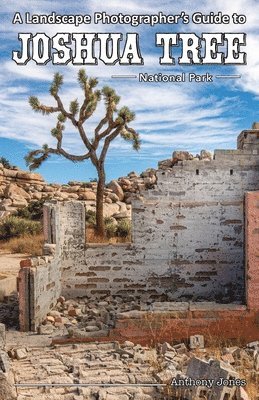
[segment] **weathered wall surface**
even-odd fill
[[[259,311],[259,192],[250,192],[246,194],[246,299],[247,305],[249,309]]]
[[[31,330],[35,330],[37,326],[41,323],[50,309],[56,304],[57,300],[60,295],[61,291],[61,270],[60,265],[56,259],[52,259],[48,257],[45,257],[44,260],[40,259],[38,261],[38,265],[34,266],[31,270],[30,281],[30,285],[31,295],[33,307],[31,307]]]
[[[246,296],[248,309],[255,314],[259,303],[258,243],[259,199],[259,150],[253,147],[254,140],[248,135],[254,135],[255,131],[247,131],[238,138],[239,150],[217,150],[213,160],[197,160],[179,161],[171,168],[159,170],[157,174],[158,181],[155,189],[143,192],[143,197],[134,201],[132,212],[133,221],[132,244],[85,244],[85,205],[80,202],[69,202],[50,203],[44,211],[45,219],[44,231],[46,240],[51,246],[44,248],[49,252],[53,251],[56,243],[54,258],[35,261],[31,260],[24,261],[20,273],[20,310],[25,310],[20,316],[21,325],[25,330],[30,319],[30,329],[34,329],[46,314],[49,308],[61,293],[69,297],[113,295],[129,295],[140,296],[144,300],[148,297],[174,301],[215,301],[221,303],[245,303],[245,274],[247,279],[247,292]],[[251,318],[258,318],[253,314]]]
[[[54,306],[61,292],[61,273],[60,260],[58,257],[54,258],[45,256],[46,257],[36,257],[31,259],[21,261],[21,268],[19,272],[18,282],[19,298],[19,315],[20,329],[23,331],[35,331],[47,314],[50,308]]]
[[[20,329],[23,331],[35,331],[47,314],[50,308],[54,306],[61,292],[61,251],[60,240],[64,240],[62,236],[58,234],[56,238],[57,228],[60,224],[59,214],[54,212],[55,206],[50,203],[48,207],[44,206],[43,212],[44,216],[44,237],[47,244],[45,249],[45,253],[51,256],[35,257],[20,261],[20,269],[18,277],[19,307],[19,317]]]
[[[126,245],[88,245],[83,249],[84,233],[84,226],[81,222],[84,218],[83,207],[78,204],[68,203],[58,206],[62,221],[61,234],[64,238],[62,246],[62,290],[65,295],[76,296],[103,294],[129,294],[158,296],[164,294],[171,300],[199,300],[215,300],[221,302],[244,302],[244,192],[259,190],[259,163],[258,150],[251,149],[219,150],[215,152],[215,159],[210,161],[196,160],[179,162],[168,171],[162,170],[157,172],[158,181],[156,189],[144,192],[143,200],[133,202],[133,243]],[[76,226],[77,232],[73,235],[72,222]],[[246,142],[246,138],[242,138],[242,147]]]

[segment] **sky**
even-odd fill
[[[77,2],[41,0],[4,0],[1,5],[0,22],[1,67],[0,72],[0,156],[5,156],[12,164],[26,170],[24,157],[29,151],[40,148],[45,142],[55,147],[55,140],[50,133],[56,122],[56,114],[44,116],[33,111],[28,102],[29,96],[37,96],[43,104],[55,106],[55,101],[48,92],[55,72],[63,73],[64,81],[60,94],[66,108],[74,98],[82,99],[82,92],[77,82],[77,72],[83,66],[76,66],[69,62],[66,66],[53,65],[51,61],[45,65],[36,65],[34,60],[28,61],[26,65],[17,65],[12,59],[12,52],[20,50],[19,33],[35,33],[43,32],[51,38],[60,32],[79,33],[123,33],[120,51],[124,48],[126,33],[138,33],[141,55],[144,60],[144,65],[106,65],[99,59],[97,65],[84,65],[87,74],[98,79],[98,88],[108,85],[114,88],[121,99],[119,108],[125,105],[135,112],[137,118],[130,125],[139,133],[141,140],[141,147],[138,152],[134,151],[129,143],[120,138],[113,141],[106,160],[106,182],[135,170],[139,173],[147,168],[156,168],[158,161],[170,158],[174,150],[185,150],[197,154],[203,149],[211,150],[223,148],[229,149],[236,148],[236,137],[242,130],[251,128],[253,122],[259,121],[258,99],[259,93],[259,2],[255,0],[239,0],[228,2],[222,0],[204,1],[172,1],[128,0],[124,2],[117,0],[106,2],[97,1]],[[178,65],[159,65],[159,59],[163,54],[163,49],[155,45],[156,33],[184,33],[194,33],[199,36],[203,33],[246,33],[246,44],[241,50],[247,53],[247,65]],[[160,12],[166,15],[177,15],[183,12],[191,18],[187,25],[180,20],[178,24],[163,24],[152,26],[145,24],[133,27],[128,24],[82,24],[77,27],[71,24],[32,24],[25,21],[25,12],[31,15],[50,15],[53,11],[58,15],[90,15],[93,20],[94,13],[104,12],[108,15],[156,15]],[[52,156],[37,171],[49,182],[87,181],[96,178],[96,172],[90,161],[74,164],[60,157]],[[85,152],[77,131],[67,121],[64,133],[64,149],[75,154],[81,154]],[[185,74],[186,82],[139,82],[138,77],[140,73],[157,74]],[[221,13],[230,16],[230,24],[192,23],[192,15],[200,11],[204,16]],[[95,115],[86,122],[85,129],[90,138],[104,111],[104,104],[100,101]],[[189,72],[201,75],[208,73],[213,76],[213,82],[188,82]],[[234,13],[246,16],[245,24],[235,24],[231,18]],[[12,24],[15,12],[19,12],[23,19],[23,23]],[[112,75],[133,75],[138,78],[113,78]],[[236,75],[240,78],[215,78],[216,75]],[[181,48],[174,48],[173,53],[177,57]],[[98,59],[99,48],[96,43],[95,53]]]

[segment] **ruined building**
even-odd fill
[[[35,330],[60,294],[70,298],[88,295],[101,297],[105,295],[136,295],[155,300],[161,298],[174,304],[173,310],[181,310],[181,318],[186,318],[186,326],[195,331],[196,322],[207,317],[212,330],[217,328],[226,331],[226,336],[232,336],[224,324],[232,318],[242,335],[258,336],[259,328],[259,152],[259,124],[254,124],[253,129],[241,132],[237,141],[237,150],[215,150],[213,160],[193,160],[179,161],[170,168],[157,170],[157,187],[143,192],[141,197],[132,203],[132,242],[123,244],[85,244],[85,205],[78,201],[50,203],[44,207],[44,228],[48,251],[52,248],[54,255],[22,261],[19,276],[20,322],[22,330]],[[203,330],[201,322],[199,331]]]

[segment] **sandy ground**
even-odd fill
[[[25,259],[29,256],[27,255],[18,253],[16,254],[5,253],[0,251],[0,275],[6,275],[11,276],[9,275],[17,276],[20,266],[20,260]]]

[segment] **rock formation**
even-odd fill
[[[84,201],[86,205],[86,209],[94,211],[95,207],[97,182],[82,182],[72,181],[67,184],[46,183],[40,174],[23,171],[17,168],[7,169],[0,163],[0,217],[16,213],[17,209],[25,207],[32,201],[52,199],[58,201],[77,200]],[[115,218],[129,218],[131,213],[131,201],[134,196],[140,193],[141,190],[152,187],[156,181],[155,169],[148,169],[139,176],[134,172],[129,173],[127,177],[122,177],[117,180],[113,180],[106,186],[104,198],[105,207],[104,208],[104,215],[108,217],[115,216]]]

